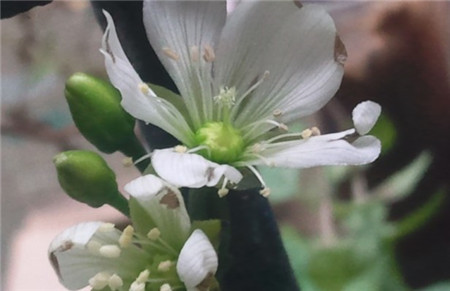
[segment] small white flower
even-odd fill
[[[130,195],[130,213],[134,227],[127,226],[122,233],[110,223],[96,222],[87,222],[76,225],[64,231],[53,240],[49,248],[49,258],[62,284],[70,290],[76,290],[89,285],[94,290],[100,290],[108,286],[112,290],[146,290],[146,286],[154,290],[167,282],[178,286],[182,284],[180,278],[186,278],[185,272],[176,274],[170,271],[179,260],[184,261],[185,252],[197,252],[202,246],[206,246],[208,255],[212,257],[203,264],[196,263],[195,267],[201,272],[212,267],[210,261],[215,260],[217,265],[217,256],[208,239],[201,230],[195,230],[190,237],[191,225],[180,191],[153,175],[148,175],[139,178],[127,184],[125,188]],[[192,236],[202,236],[206,241],[198,240],[196,244],[192,244]],[[208,274],[214,274],[217,266],[213,269]],[[152,234],[149,238],[148,233]]]
[[[264,183],[254,166],[260,165],[299,168],[327,165],[356,165],[370,163],[380,154],[380,141],[372,136],[364,136],[371,128],[380,114],[380,107],[372,102],[361,103],[353,112],[354,129],[332,134],[321,135],[317,127],[303,132],[290,132],[286,124],[316,112],[328,102],[337,90],[341,82],[346,54],[344,46],[337,35],[333,21],[325,11],[316,6],[303,6],[295,1],[242,1],[227,18],[225,1],[158,1],[144,0],[143,17],[148,39],[162,63],[173,79],[182,97],[167,90],[152,89],[142,81],[128,60],[119,42],[111,15],[105,12],[108,24],[103,40],[103,51],[107,71],[111,82],[122,94],[122,106],[133,116],[163,129],[178,139],[184,146],[156,151],[152,154],[152,164],[157,174],[174,185],[192,187],[214,186],[222,180],[221,194],[225,196],[228,182],[236,184],[243,178],[236,168],[247,167]],[[355,136],[353,143],[346,140],[350,136]],[[268,188],[262,193],[268,195]]]

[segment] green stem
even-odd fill
[[[130,214],[128,205],[128,201],[119,191],[116,196],[115,194],[115,198],[107,202],[107,204],[108,204],[116,209],[126,216],[130,218]]]
[[[133,161],[135,161],[146,154],[147,154],[144,148],[140,142],[136,137],[134,134],[131,138],[126,141],[128,142],[123,144],[120,150],[123,154],[127,156],[132,158]],[[150,160],[145,160],[135,165],[142,174],[146,169],[150,163]]]

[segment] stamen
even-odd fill
[[[144,269],[146,270],[141,271],[139,275],[136,279],[135,282],[141,283],[145,283],[148,279],[150,274],[150,271],[148,269]]]
[[[210,149],[209,147],[205,145],[201,145],[201,146],[196,147],[188,150],[187,153],[194,153],[205,149],[206,150],[208,151],[208,155],[211,155]]]
[[[147,236],[150,240],[155,241],[159,238],[161,233],[159,229],[155,227],[156,228],[152,228],[147,234]]]
[[[283,113],[281,109],[275,109],[273,112],[273,116],[276,117],[280,117]]]
[[[99,254],[99,251],[102,245],[101,243],[97,241],[92,240],[88,242],[87,247],[88,251],[94,254]]]
[[[180,57],[179,54],[170,48],[166,47],[162,48],[162,50],[165,55],[173,60],[178,61]]]
[[[129,247],[131,245],[134,233],[134,228],[130,225],[128,225],[124,230],[120,237],[118,241],[120,246],[120,247],[125,248]]]
[[[252,153],[257,153],[261,152],[264,148],[260,143],[256,143],[252,145],[250,149]]]
[[[314,126],[314,127],[311,128],[312,134],[313,136],[317,136],[321,135],[321,133],[320,129]]]
[[[298,137],[302,137],[302,133],[289,133],[285,134],[281,134],[272,138],[267,140],[266,143],[268,144],[272,143],[281,139],[290,138]]]
[[[162,285],[161,284],[160,291],[172,291],[172,290],[171,286],[167,283],[166,283]]]
[[[266,70],[261,78],[253,85],[243,94],[242,95],[239,100],[239,103],[245,98],[252,92],[261,84],[262,84],[265,79],[270,75],[270,72],[267,70]]]
[[[229,193],[229,191],[226,187],[227,183],[228,183],[228,179],[226,178],[225,177],[221,188],[221,189],[218,190],[218,194],[221,198],[225,196]]]
[[[133,159],[130,157],[125,157],[127,158],[123,158],[122,161],[122,165],[125,167],[131,167],[134,163],[133,164]]]
[[[99,272],[94,276],[91,278],[90,278],[88,282],[90,287],[95,290],[100,290],[106,287],[108,284],[110,276],[107,272]]]
[[[144,94],[147,95],[150,91],[150,89],[148,85],[144,83],[139,83],[138,86],[139,90]]]
[[[263,197],[267,197],[269,196],[271,191],[270,192],[270,188],[266,187],[264,187],[261,191],[260,189],[260,193]]]
[[[190,52],[191,60],[194,62],[198,62],[199,60],[199,47],[197,46],[193,46],[190,48]]]
[[[158,271],[162,272],[166,272],[170,270],[170,269],[173,264],[170,260],[168,260],[160,262],[157,269],[158,269]]]
[[[206,62],[213,62],[215,59],[215,54],[214,50],[209,44],[205,44],[204,47],[204,52],[203,57]]]
[[[187,151],[187,147],[182,145],[178,145],[174,147],[174,151],[178,153],[186,153]]]
[[[103,257],[110,258],[116,258],[120,257],[121,251],[121,249],[116,245],[104,245],[100,247],[99,252]]]
[[[116,274],[114,274],[109,278],[108,283],[109,288],[110,286],[111,291],[115,291],[119,289],[119,288],[123,286],[123,281],[121,277]]]
[[[288,131],[288,127],[283,123],[281,123],[271,119],[267,119],[265,120],[259,120],[250,124],[247,125],[243,128],[254,127],[255,127],[261,124],[268,123],[266,124],[271,124],[283,130]]]
[[[102,223],[104,224],[100,225],[97,231],[102,232],[109,232],[114,230],[115,229],[115,225],[111,223]]]
[[[147,158],[151,158],[151,157],[153,153],[149,153],[141,157],[135,161],[134,162],[135,165],[147,159]]]
[[[253,166],[249,165],[247,165],[247,168],[253,172],[253,173],[259,181],[264,189],[265,187],[266,189],[266,185],[261,175]]]
[[[303,139],[307,139],[311,137],[312,135],[313,134],[311,129],[306,129],[302,131],[301,134],[301,135]]]
[[[145,283],[134,281],[131,285],[129,289],[129,291],[145,291]]]

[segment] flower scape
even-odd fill
[[[276,167],[303,168],[324,165],[356,165],[370,163],[380,154],[380,141],[374,137],[365,135],[375,123],[381,110],[378,104],[368,101],[358,105],[352,114],[355,128],[332,134],[323,134],[315,127],[299,132],[290,132],[287,124],[313,113],[325,105],[339,88],[343,74],[346,51],[338,36],[332,19],[321,7],[305,6],[293,1],[270,2],[262,1],[243,1],[227,16],[226,3],[222,1],[144,1],[143,17],[148,39],[162,63],[176,84],[181,96],[168,90],[149,85],[143,82],[125,55],[118,38],[112,17],[105,11],[108,25],[104,35],[102,50],[110,81],[122,94],[122,106],[134,117],[162,128],[180,141],[180,146],[154,151],[150,154],[153,168],[159,176],[174,185],[193,188],[216,185],[221,181],[219,196],[227,195],[229,186],[240,182],[243,174],[237,169],[248,168],[259,180],[262,187],[261,194],[265,196],[270,193],[255,166],[264,165]]]

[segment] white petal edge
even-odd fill
[[[199,188],[205,186],[215,186],[223,176],[234,183],[238,183],[242,178],[242,174],[236,169],[228,165],[222,165],[212,162],[197,154],[175,152],[173,149],[166,149],[162,150],[154,150],[152,157],[152,164],[157,174],[162,178],[170,183],[179,187],[184,187]]]
[[[328,165],[359,165],[371,163],[379,156],[381,149],[381,144],[379,140],[372,136],[366,136],[360,137],[351,143],[343,139],[335,139],[340,134],[332,134],[312,137],[307,140],[303,140],[280,143],[269,150],[263,151],[259,154],[265,158],[265,161],[261,160],[255,160],[247,162],[254,165],[263,165],[267,162],[276,167],[299,168],[305,168]]]
[[[179,255],[176,267],[178,275],[185,285],[188,290],[197,290],[196,287],[209,276],[214,275],[217,270],[218,264],[218,260],[217,255],[212,245],[206,235],[200,230],[196,228],[184,245]]]
[[[58,235],[51,243],[48,251],[48,255],[52,266],[57,274],[61,283],[67,288],[71,290],[76,290],[84,287],[88,285],[88,280],[98,272],[102,270],[101,267],[95,264],[95,258],[91,254],[87,254],[93,259],[86,259],[87,252],[85,248],[87,244],[97,231],[104,223],[96,221],[77,224],[67,229]],[[77,263],[81,263],[80,267]]]
[[[155,125],[168,132],[184,143],[191,144],[193,133],[183,116],[172,104],[156,96],[155,94],[148,86],[144,89],[140,88],[144,83],[136,72],[126,56],[120,43],[118,38],[113,19],[107,11],[103,11],[107,21],[107,27],[104,34],[102,42],[102,52],[105,58],[105,66],[111,83],[121,92],[122,98],[121,104],[125,110],[136,118]]]
[[[153,175],[146,175],[135,179],[128,183],[124,187],[125,191],[129,193],[133,197],[141,199],[144,201],[150,200],[156,196],[166,185],[163,180]]]
[[[365,101],[360,103],[354,108],[352,112],[352,116],[353,122],[357,132],[361,135],[365,135],[372,129],[379,117],[381,113],[381,106],[373,101]]]

